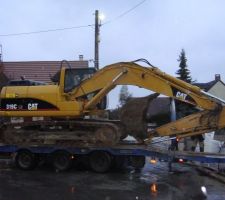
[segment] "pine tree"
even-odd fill
[[[192,82],[192,78],[191,77],[190,72],[187,65],[187,60],[184,49],[182,49],[180,54],[179,57],[178,62],[180,62],[179,64],[179,68],[176,73],[178,75],[177,79],[178,78],[186,82],[190,83]]]
[[[179,68],[176,73],[178,75],[177,79],[178,78],[182,80],[189,83],[193,83],[192,78],[190,74],[190,72],[187,65],[187,59],[185,54],[185,50],[183,48],[179,56],[178,62],[180,62],[179,64]],[[196,111],[194,107],[191,105],[176,100],[176,105],[177,117],[178,119],[188,115]]]
[[[129,93],[127,85],[123,85],[120,90],[119,97],[119,105],[122,106],[132,97],[131,93]]]
[[[117,106],[118,107],[109,111],[109,118],[113,120],[119,120],[120,118],[121,107],[126,104],[126,102],[133,96],[131,95],[133,94],[129,93],[127,85],[123,85],[120,90],[119,97],[119,105]]]

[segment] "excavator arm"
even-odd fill
[[[224,101],[203,91],[198,87],[185,82],[167,74],[154,67],[144,67],[139,65],[134,62],[121,62],[107,66],[100,70],[92,77],[81,83],[79,87],[78,87],[69,94],[74,98],[78,98],[89,93],[97,91],[96,95],[85,104],[84,111],[89,111],[95,108],[96,104],[110,91],[117,85],[133,85],[153,91],[193,105],[199,108],[201,111],[157,128],[153,131],[149,131],[149,138],[156,136],[165,136],[176,135],[179,137],[184,137],[208,132],[225,127],[225,108],[223,105]]]
[[[98,100],[99,100],[116,86],[119,85],[132,85],[147,89],[156,92],[182,101],[193,105],[203,109],[212,110],[216,108],[221,104],[221,100],[211,97],[204,92],[198,87],[194,86],[176,78],[165,73],[161,71],[155,67],[144,67],[137,64],[133,62],[121,62],[107,66],[95,73],[93,77],[82,82],[79,87],[76,88],[69,94],[75,98],[77,98],[92,92],[97,91],[99,92],[96,95]],[[96,101],[92,98],[87,109],[95,108],[93,107],[100,101]]]

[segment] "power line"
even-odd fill
[[[113,19],[105,22],[106,23],[102,23],[102,25],[104,25],[112,22],[116,20],[118,20],[118,19],[123,17],[129,13],[134,10],[141,5],[146,1],[148,0],[142,0],[142,1],[135,5],[131,8],[127,10]]]
[[[88,24],[90,25],[85,25],[70,27],[61,28],[53,29],[42,30],[36,31],[26,32],[14,33],[4,34],[0,34],[0,37],[4,37],[17,36],[26,35],[37,34],[51,32],[61,31],[75,29],[83,28],[88,27],[92,27],[95,25],[93,24]],[[123,17],[141,5],[146,1],[148,0],[142,0],[142,1],[135,5],[131,8],[127,10],[113,19],[105,22],[105,23],[100,24],[103,25],[110,23]]]
[[[91,25],[85,25],[70,27],[61,28],[53,29],[43,30],[28,32],[15,33],[5,34],[0,34],[0,37],[17,36],[24,35],[36,34],[43,33],[52,32],[61,31],[75,29],[81,28],[90,27],[94,26],[94,24],[89,24]]]

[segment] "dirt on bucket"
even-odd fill
[[[132,136],[139,141],[147,138],[147,126],[146,113],[149,106],[149,105],[153,99],[157,98],[159,94],[155,93],[145,97],[135,98],[130,99],[121,109],[120,119],[123,125],[124,124],[125,125],[127,133]]]

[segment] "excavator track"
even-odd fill
[[[119,121],[97,120],[88,120],[76,120],[36,121],[20,123],[5,123],[1,128],[0,138],[1,142],[9,144],[30,145],[58,145],[62,146],[81,145],[98,144],[103,145],[114,145],[118,143],[122,139],[126,136],[123,125]]]

